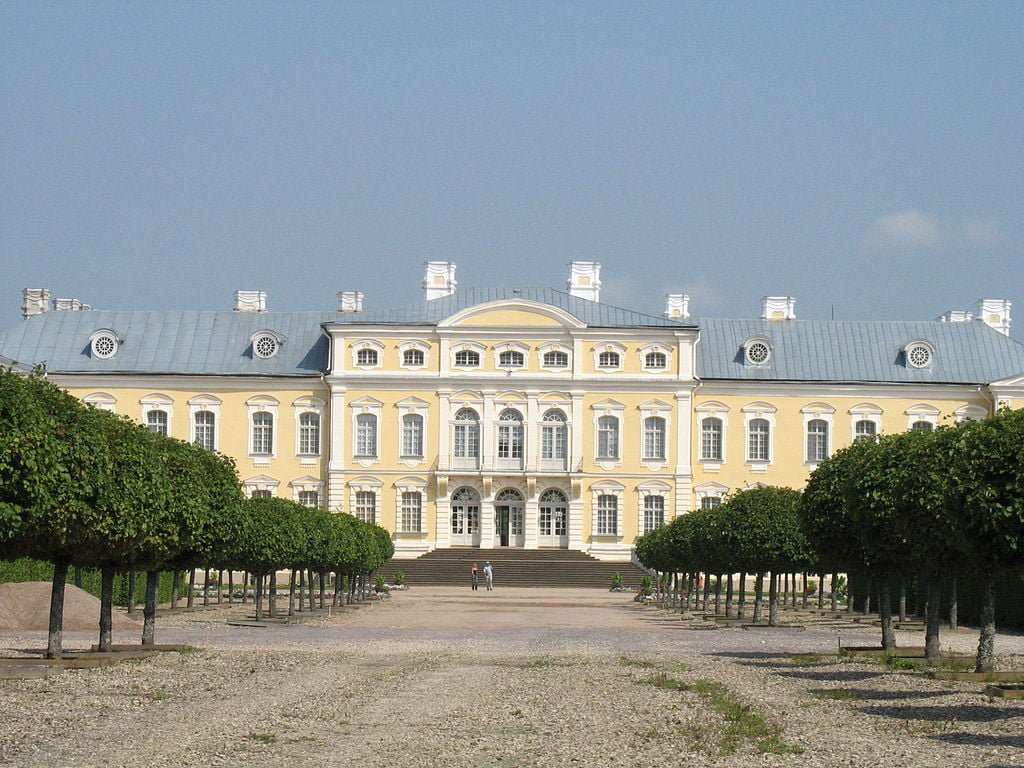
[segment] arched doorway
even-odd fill
[[[524,546],[524,500],[522,494],[514,489],[504,489],[495,496],[495,529],[498,546]]]
[[[450,532],[452,545],[479,546],[481,541],[480,530],[480,496],[473,488],[463,487],[453,493],[451,499],[451,527]]]
[[[568,548],[568,503],[565,495],[557,489],[550,489],[541,494],[540,503],[538,534],[538,542],[539,546]]]

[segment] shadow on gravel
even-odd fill
[[[1005,747],[1024,748],[1024,736],[1016,735],[1000,735],[976,734],[961,732],[946,733],[929,736],[931,739],[951,744],[971,746]],[[1002,764],[993,764],[987,768],[1002,768]]]
[[[752,659],[756,660],[777,659],[785,659],[786,655],[781,653],[773,652],[749,652],[727,651],[720,651],[707,654],[706,655],[718,657],[722,657],[740,659]]]
[[[894,701],[916,699],[938,698],[959,693],[955,690],[927,691],[891,691],[853,688],[847,689],[833,689],[813,688],[808,691],[817,696],[827,697],[838,690],[843,691],[848,698],[856,700],[879,701]]]
[[[846,670],[822,671],[780,670],[774,674],[784,677],[825,682],[839,682],[846,681],[851,682],[868,680],[883,676],[884,673],[867,671]]]
[[[1004,707],[974,706],[876,706],[862,707],[858,710],[865,714],[904,720],[943,721],[982,722],[991,722],[1024,716],[1024,709]]]

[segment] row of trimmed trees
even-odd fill
[[[776,624],[777,573],[807,572],[869,575],[876,592],[882,627],[882,647],[895,649],[892,609],[893,588],[919,578],[927,584],[926,621],[926,652],[929,659],[939,658],[939,623],[944,579],[969,572],[984,579],[981,629],[976,664],[978,671],[991,671],[993,662],[995,584],[1000,575],[1024,568],[1024,411],[1003,410],[993,418],[942,427],[932,432],[914,431],[858,441],[834,454],[813,472],[803,493],[788,488],[764,487],[738,492],[714,509],[692,512],[638,539],[637,556],[645,566],[664,573],[677,574],[758,574],[754,621],[760,620],[761,584],[765,571],[771,573],[769,624]]]
[[[122,571],[147,572],[143,644],[154,643],[157,590],[160,572],[204,566],[243,569],[259,574],[281,566],[352,574],[371,572],[391,556],[393,549],[386,531],[345,516],[335,516],[283,500],[244,500],[232,459],[152,432],[121,416],[86,406],[36,373],[25,375],[0,368],[0,559],[29,557],[54,564],[47,655],[52,658],[61,655],[64,588],[69,567],[89,567],[101,570],[100,649],[111,647],[111,615],[115,574]]]

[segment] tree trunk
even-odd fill
[[[46,657],[50,659],[60,658],[62,654],[62,638],[65,586],[69,565],[66,561],[60,560],[54,562],[54,570],[51,591],[48,643]]]
[[[339,608],[339,598],[340,600],[339,591],[341,581],[339,573],[335,571],[333,575],[334,584],[332,592],[332,608]]]
[[[127,610],[128,614],[133,614],[135,610],[136,571],[130,569],[128,576],[128,603]]]
[[[77,588],[82,589],[82,569],[78,566],[74,566],[74,583]]]
[[[761,623],[763,611],[763,597],[764,575],[763,571],[756,574],[755,583],[755,599],[753,617],[753,623]]]
[[[950,581],[949,601],[950,599],[949,616],[949,628],[956,631],[958,627],[957,585],[957,580],[954,576]]]
[[[871,605],[872,591],[874,586],[873,579],[869,578],[867,581],[867,589],[865,593],[864,614],[867,615],[871,613]]]
[[[112,644],[112,609],[115,572],[113,566],[106,565],[101,570],[101,585],[98,650],[102,652],[108,652]]]
[[[734,594],[733,573],[727,574],[726,603],[725,613],[727,618],[734,614]]]
[[[314,595],[314,585],[313,572],[310,568],[307,572],[307,585],[309,609],[311,613],[315,610]]]
[[[175,610],[178,606],[179,595],[181,582],[181,573],[179,569],[174,569],[172,577],[171,608]]]
[[[262,588],[263,580],[262,574],[253,573],[254,595],[255,621],[260,623],[263,618]]]
[[[802,596],[801,600],[802,608],[806,609],[808,607],[807,572],[802,573]]]
[[[204,570],[203,597],[203,606],[208,608],[209,604],[210,573],[208,568]]]
[[[243,571],[242,588],[242,596],[241,600],[242,604],[246,604],[248,599],[248,598],[249,571]]]
[[[722,574],[716,575],[715,592],[715,607],[714,611],[716,615],[720,615],[722,586]]]
[[[890,588],[889,579],[884,577],[879,580],[878,588],[879,592],[878,598],[879,612],[881,621],[882,639],[882,647],[885,651],[890,652],[894,651],[896,645],[892,617]]]
[[[782,595],[781,605],[784,607],[788,604],[787,603],[789,592],[789,573],[783,574]]]
[[[848,614],[852,614],[854,611],[853,586],[853,576],[849,572],[847,575],[847,601],[846,610]]]
[[[144,624],[142,638],[142,645],[153,645],[155,641],[155,626],[157,602],[160,574],[159,570],[147,570],[146,591],[144,611]]]
[[[709,574],[705,573],[704,576],[703,597],[702,602],[702,609],[705,613],[708,611],[710,594],[711,584]]]
[[[298,612],[304,612],[304,596],[306,589],[306,573],[304,569],[298,569],[298,581],[297,590],[298,594],[297,609]]]
[[[927,582],[926,635],[925,640],[926,658],[931,661],[939,661],[941,652],[940,642],[941,590],[941,577],[934,575],[929,575]]]
[[[834,612],[838,612],[838,604],[837,581],[838,573],[833,573],[830,578],[831,594],[831,610]]]
[[[779,599],[779,574],[773,571],[770,575],[769,586],[769,626],[775,627],[778,626]]]
[[[899,585],[899,621],[904,623],[907,619],[907,614],[906,610],[907,606],[907,586],[905,577],[901,577]]]
[[[217,582],[218,588],[217,599],[217,603],[220,604],[223,602],[223,570],[219,569],[217,573]]]
[[[234,585],[233,570],[228,569],[228,583],[229,587],[228,596],[228,601],[229,605],[233,605],[234,601],[234,597],[233,595],[234,589]]]
[[[290,617],[294,615],[295,611],[295,593],[296,571],[297,570],[293,569],[290,571],[288,593],[288,611],[287,615]]]
[[[798,578],[796,573],[792,574],[791,587],[791,607],[795,609],[797,606],[797,598]]]
[[[825,573],[818,573],[818,590],[817,607],[820,614],[824,609],[824,595]]]
[[[747,572],[741,572],[739,578],[739,596],[738,603],[737,618],[744,618],[746,610],[746,590]]]
[[[994,655],[995,621],[995,576],[988,572],[984,579],[981,596],[980,633],[976,664],[976,672],[991,672],[993,668]]]
[[[326,571],[321,571],[319,575],[319,584],[320,588],[319,603],[320,610],[326,609]]]
[[[188,591],[186,603],[186,607],[190,610],[194,608],[195,575],[195,569],[190,567],[189,572],[189,578]]]
[[[276,618],[277,598],[277,573],[275,568],[271,573],[269,579],[269,600],[268,609],[270,618]]]

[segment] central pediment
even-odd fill
[[[500,328],[534,327],[581,328],[587,327],[579,319],[562,309],[551,305],[519,298],[512,298],[493,301],[475,305],[459,311],[439,323],[438,327],[477,327]]]

